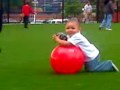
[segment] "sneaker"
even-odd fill
[[[107,28],[105,29],[107,30],[111,30],[113,29]]]
[[[113,62],[112,65],[115,71],[119,72],[119,70]]]

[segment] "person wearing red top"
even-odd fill
[[[23,6],[22,9],[23,18],[24,28],[28,28],[29,18],[29,17],[31,13],[35,14],[34,10],[32,8],[27,1]]]

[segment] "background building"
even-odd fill
[[[42,9],[42,12],[49,13],[57,13],[61,12],[61,6],[62,0],[38,0],[39,4],[38,3],[38,7]]]

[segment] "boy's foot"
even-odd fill
[[[119,72],[119,70],[113,62],[112,65],[112,66],[115,71]]]

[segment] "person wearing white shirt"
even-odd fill
[[[53,35],[53,40],[57,42],[60,45],[68,46],[70,45],[74,45],[78,47],[82,50],[86,57],[85,62],[85,71],[93,72],[108,71],[119,71],[119,70],[112,61],[113,60],[108,60],[101,62],[99,57],[100,55],[98,54],[100,54],[98,49],[85,38],[81,33],[81,31],[78,19],[74,18],[72,18],[69,20],[68,21],[65,26],[65,30],[67,34],[67,40],[61,40],[63,39],[59,38],[59,35]]]
[[[89,1],[85,4],[85,5],[83,9],[84,13],[83,11],[85,18],[85,22],[87,23],[92,20],[92,6]]]

